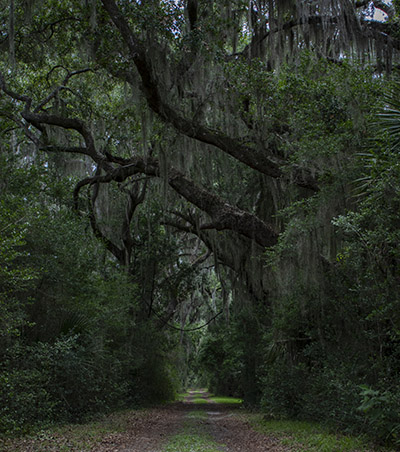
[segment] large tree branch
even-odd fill
[[[56,126],[68,130],[74,130],[80,134],[84,140],[85,146],[83,147],[67,147],[47,145],[47,144],[41,146],[42,149],[52,152],[57,151],[76,153],[84,154],[91,157],[97,164],[108,172],[113,171],[114,168],[108,160],[106,156],[101,153],[96,149],[94,137],[89,128],[84,121],[74,118],[67,118],[56,115],[34,113],[29,110],[24,110],[22,113],[22,117],[28,122],[43,132],[43,125],[47,125]]]
[[[57,115],[44,114],[40,114],[29,111],[22,112],[22,117],[29,123],[34,124],[32,125],[39,124],[51,125],[66,129],[70,129],[75,130],[83,137],[87,149],[87,153],[95,158],[93,159],[97,159],[101,156],[97,152],[95,147],[94,138],[90,131],[86,125],[83,121],[79,119],[62,117]]]
[[[4,91],[8,96],[15,100],[20,101],[25,103],[25,107],[21,114],[22,117],[27,123],[32,125],[40,131],[45,138],[45,132],[44,125],[56,126],[68,130],[74,130],[80,134],[84,141],[86,147],[64,148],[63,150],[69,152],[77,152],[85,154],[89,156],[100,166],[109,171],[113,169],[112,165],[108,162],[105,156],[97,151],[93,135],[89,128],[84,121],[76,118],[69,118],[60,116],[53,114],[39,113],[39,111],[50,99],[56,95],[58,91],[54,91],[41,102],[39,104],[34,111],[31,111],[32,104],[32,100],[29,96],[21,95],[9,89],[6,84],[3,74],[0,73],[0,89]],[[28,138],[35,142],[35,144],[50,151],[63,149],[57,146],[47,146],[47,143],[40,143],[37,137],[30,133],[27,127],[24,126],[25,131]],[[85,69],[74,72],[69,72],[64,80],[64,85],[72,76],[89,71],[91,69]]]
[[[23,95],[21,95],[8,88],[5,81],[4,75],[0,72],[0,89],[4,91],[7,95],[15,100],[17,100],[25,103],[25,109],[29,109],[32,103],[32,99],[30,97]]]
[[[248,252],[251,248],[251,244],[245,242],[249,240],[244,237],[238,237],[238,240],[226,237],[227,240],[215,240],[215,233],[212,231],[201,229],[197,226],[197,220],[179,212],[174,213],[184,221],[176,221],[169,219],[163,223],[183,232],[195,235],[199,238],[216,257],[218,263],[229,268],[238,274],[242,275],[243,280],[246,280],[247,290],[256,298],[261,300],[268,296],[268,292],[263,283],[262,278],[253,277],[249,277],[249,268],[254,268],[248,263],[252,261],[251,253]]]
[[[168,178],[168,183],[176,191],[211,217],[212,221],[212,225],[203,226],[219,230],[232,230],[237,232],[242,235],[255,240],[260,245],[266,247],[276,244],[278,235],[270,226],[256,216],[231,205],[220,198],[201,187],[195,184],[181,173],[173,169]]]
[[[75,146],[65,146],[47,145],[39,144],[38,146],[40,151],[55,153],[68,153],[86,155],[90,157],[92,157],[88,151],[86,147]]]
[[[28,124],[15,116],[11,114],[2,114],[2,116],[10,120],[16,124],[17,124],[18,128],[19,128],[25,131],[24,132],[27,138],[33,142],[37,147],[40,147],[40,141],[39,137],[34,134],[29,128]]]
[[[113,0],[102,0],[103,5],[128,48],[132,59],[142,80],[142,90],[149,106],[163,121],[170,124],[179,132],[189,137],[214,146],[255,170],[274,178],[286,178],[286,174],[282,171],[281,166],[286,162],[270,157],[267,150],[245,145],[237,139],[233,139],[225,134],[188,119],[175,107],[165,102],[159,89],[159,85],[146,52],[140,41],[134,34],[125,18]],[[309,170],[295,168],[291,180],[297,185],[318,191],[318,183]]]
[[[176,169],[170,168],[167,177],[169,186],[188,201],[210,216],[211,223],[204,226],[206,228],[212,228],[218,230],[231,230],[256,241],[260,245],[264,247],[273,246],[277,241],[278,235],[273,228],[256,216],[229,204],[218,196],[210,192],[198,185]],[[131,159],[129,164],[116,168],[111,172],[105,175],[85,179],[80,182],[75,190],[76,200],[80,189],[87,185],[91,185],[95,183],[107,183],[111,181],[121,182],[134,175],[139,173],[154,177],[161,177],[160,165],[157,159],[149,157],[145,159],[141,157],[136,157]]]
[[[188,201],[210,216],[211,224],[204,225],[205,228],[212,228],[218,230],[231,230],[256,241],[259,245],[266,247],[274,245],[277,241],[278,234],[268,225],[257,216],[226,203],[223,199],[196,184],[176,169],[170,168],[168,175],[168,185]],[[50,125],[59,127],[67,130],[71,129],[77,131],[82,137],[85,143],[85,147],[77,147],[69,148],[68,152],[78,152],[89,156],[97,163],[98,167],[105,170],[107,174],[87,178],[78,183],[74,193],[75,202],[77,205],[78,193],[83,186],[114,181],[122,182],[129,177],[139,173],[154,177],[160,177],[160,166],[157,160],[150,157],[146,158],[136,157],[128,161],[122,161],[123,166],[114,167],[110,162],[117,159],[112,159],[110,154],[106,155],[100,154],[95,147],[94,137],[84,121],[74,118],[67,118],[56,115],[33,113],[29,108],[29,98],[12,93],[20,100],[24,100],[27,106],[22,113],[23,118],[28,122],[41,129],[43,125]],[[215,134],[212,140],[218,139],[222,146],[228,146],[231,142],[232,147],[237,149],[245,155],[245,149],[240,149],[234,141],[227,137]],[[279,170],[276,164],[273,174],[278,178]],[[0,87],[6,90],[5,84],[1,81]],[[211,132],[207,130],[202,131],[206,136]],[[47,150],[55,150],[50,146]]]

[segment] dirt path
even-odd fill
[[[213,450],[224,452],[286,452],[295,450],[281,444],[277,438],[269,437],[254,431],[238,414],[237,408],[215,403],[209,399],[209,394],[205,392],[190,392],[183,402],[179,402],[160,408],[151,410],[139,418],[133,419],[126,432],[109,436],[102,441],[99,445],[92,449],[93,452],[155,452],[174,451],[179,452],[186,449],[174,448],[178,446],[171,445],[170,440],[187,428],[185,424],[189,418],[191,425],[191,432],[195,431],[204,437],[212,439],[213,446],[201,446],[195,444],[195,434],[190,450],[194,452]],[[189,438],[191,433],[186,433]]]
[[[64,425],[39,431],[29,436],[7,439],[0,437],[0,452],[293,452],[325,450],[334,451],[370,452],[389,449],[379,449],[360,443],[349,442],[350,438],[343,437],[333,434],[321,434],[320,430],[305,432],[306,437],[277,429],[275,434],[263,434],[255,431],[248,421],[256,422],[257,416],[240,409],[236,399],[213,398],[205,391],[190,391],[183,401],[151,409],[117,412],[86,424]],[[294,437],[298,442],[294,445]]]
[[[183,401],[156,408],[139,411],[130,411],[125,413],[112,415],[94,431],[85,425],[65,426],[62,430],[44,431],[33,437],[27,437],[0,443],[0,451],[15,452],[179,452],[277,452],[300,451],[301,447],[294,449],[281,444],[278,438],[264,435],[253,430],[238,407],[215,403],[206,391],[190,391]]]
[[[299,451],[299,448],[294,449],[281,444],[279,439],[269,436],[264,435],[253,430],[249,424],[235,415],[222,406],[219,411],[214,411],[208,412],[209,418],[207,422],[209,430],[217,442],[223,445],[220,451],[229,452],[264,452],[268,451],[275,452]]]

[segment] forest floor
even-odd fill
[[[77,426],[73,425],[41,432],[33,436],[0,443],[0,450],[7,452],[61,452],[65,451],[118,452],[253,452],[324,451],[329,452],[338,451],[369,452],[374,450],[363,447],[361,443],[332,435],[322,435],[317,432],[314,441],[310,432],[306,433],[307,439],[304,443],[301,436],[294,436],[282,429],[276,428],[262,431],[256,415],[241,410],[239,399],[213,397],[204,390],[190,391],[178,402],[160,407],[114,414],[99,422]]]

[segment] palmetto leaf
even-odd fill
[[[392,87],[388,92],[384,94],[383,98],[386,104],[385,108],[378,116],[378,121],[377,125],[393,139],[392,150],[397,150],[400,146],[400,82],[395,82]]]

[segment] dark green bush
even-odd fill
[[[11,433],[24,432],[27,426],[35,424],[38,422],[45,423],[50,421],[53,417],[53,415],[57,415],[56,402],[45,388],[47,382],[45,373],[37,369],[27,370],[28,369],[18,370],[4,371],[0,373],[0,432],[7,433]]]
[[[23,430],[26,426],[53,421],[81,421],[89,414],[103,411],[123,405],[127,386],[121,377],[120,363],[111,356],[106,357],[94,352],[80,344],[79,335],[59,338],[53,344],[40,342],[29,346],[17,345],[8,350],[7,359],[0,374],[0,383],[1,417],[0,429],[4,432]]]
[[[365,385],[361,385],[360,390],[362,401],[358,409],[363,415],[365,422],[366,429],[377,438],[384,442],[388,442],[400,446],[400,388],[382,390],[373,389]]]
[[[309,383],[305,369],[301,366],[296,366],[279,359],[267,368],[265,375],[262,380],[262,384],[263,394],[261,402],[262,409],[269,415],[273,417],[294,417],[299,416],[303,409],[304,399],[307,393]]]

